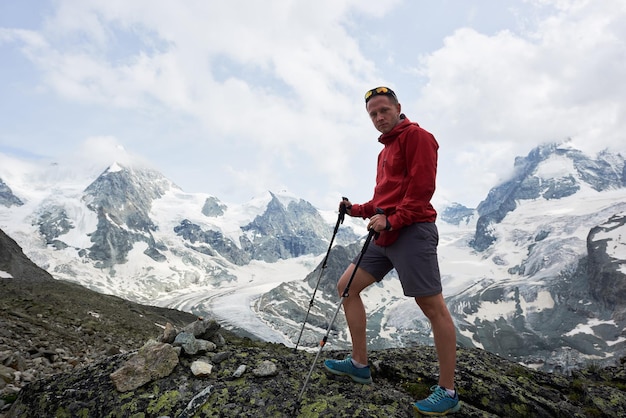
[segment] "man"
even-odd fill
[[[356,382],[367,384],[372,382],[368,361],[366,339],[366,315],[360,292],[381,279],[392,269],[396,269],[405,295],[413,298],[431,323],[440,369],[439,384],[432,387],[430,396],[415,403],[413,407],[421,413],[433,415],[443,415],[460,410],[459,399],[454,387],[454,373],[456,362],[456,336],[454,324],[443,297],[437,256],[438,232],[435,222],[437,214],[430,202],[435,190],[438,144],[432,134],[410,121],[401,112],[401,106],[394,92],[386,87],[378,87],[365,93],[366,109],[375,127],[381,134],[378,139],[384,146],[378,157],[376,184],[372,200],[362,204],[352,204],[345,199],[340,205],[345,205],[346,213],[355,217],[369,218],[368,227],[379,234],[365,252],[351,283],[349,294],[342,302],[352,341],[352,354],[343,360],[325,360],[325,367],[330,373],[349,376]],[[341,297],[357,262],[356,258],[339,279],[337,288]],[[383,209],[384,214],[376,214],[377,207]]]

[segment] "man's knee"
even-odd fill
[[[355,266],[351,263],[349,266],[344,272],[337,283],[337,291],[340,297],[343,295],[346,285],[347,285],[352,274],[352,272]]]
[[[340,279],[337,284],[337,292],[340,297],[342,296],[345,288],[345,283],[344,285],[343,280]]]
[[[374,277],[364,270],[359,267],[354,273],[355,265],[351,264],[345,271],[339,280],[337,286],[337,290],[340,297],[343,297],[349,283],[350,285],[348,295],[358,295],[363,290],[375,282]]]
[[[416,297],[415,300],[418,305],[426,317],[431,320],[434,318],[450,315],[449,314],[447,307],[443,298],[441,293],[436,295],[424,297]]]

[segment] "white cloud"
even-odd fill
[[[31,148],[54,154],[53,144],[71,138],[78,143],[64,147],[72,149],[89,137],[106,138],[150,159],[182,188],[218,194],[217,189],[232,194],[227,199],[249,198],[252,190],[286,188],[327,202],[341,189],[361,200],[371,195],[375,157],[378,151],[377,134],[363,111],[362,94],[369,87],[390,82],[396,88],[408,116],[435,134],[441,145],[439,196],[475,205],[512,168],[513,160],[541,142],[573,137],[575,142],[596,148],[623,143],[625,88],[620,80],[626,69],[624,50],[626,6],[621,1],[516,1],[506,8],[498,0],[469,5],[462,0],[439,4],[407,1],[386,2],[349,0],[307,3],[292,0],[208,2],[202,1],[65,1],[54,2],[53,13],[33,30],[0,28],[0,46],[17,48],[35,64],[39,76],[32,82],[41,88],[29,104],[34,108],[47,101],[75,119],[63,125],[44,108],[39,112],[51,119],[44,125],[56,134],[54,141],[22,142]],[[28,135],[18,131],[1,133],[0,139]],[[4,100],[23,101],[23,95]],[[419,100],[410,98],[419,90]]]
[[[524,155],[533,147],[544,141],[560,141],[570,137],[585,145],[589,152],[609,147],[624,149],[623,133],[625,129],[624,106],[625,89],[621,79],[626,72],[625,34],[626,3],[615,1],[606,2],[576,1],[554,3],[558,8],[557,12],[539,20],[531,32],[522,33],[503,31],[489,37],[469,28],[461,28],[445,39],[443,48],[423,57],[421,71],[428,81],[422,90],[419,106],[420,113],[428,116],[439,139],[454,157],[447,169],[460,174],[463,180],[484,191],[494,179],[501,178],[512,168],[512,158],[504,159],[507,155]],[[452,170],[455,165],[461,170]]]
[[[122,144],[115,138],[110,137],[92,137],[85,140],[76,150],[74,154],[70,158],[79,161],[83,161],[87,160],[101,163],[105,167],[113,162],[117,162],[123,164],[129,164],[133,162],[133,157],[127,152]]]

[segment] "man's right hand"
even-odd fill
[[[348,198],[344,197],[340,203],[339,205],[339,209],[341,212],[342,208],[345,208],[345,212],[349,215],[351,215],[351,211],[352,205]]]

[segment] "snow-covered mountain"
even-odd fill
[[[77,282],[95,290],[140,302],[159,303],[160,298],[167,299],[177,292],[203,288],[208,291],[249,282],[249,278],[257,276],[261,280],[279,266],[302,266],[291,273],[294,279],[303,277],[315,264],[315,258],[326,250],[332,228],[326,217],[336,215],[320,212],[307,202],[287,193],[267,193],[241,205],[228,205],[211,195],[186,193],[153,169],[127,166],[114,163],[93,179],[86,180],[78,173],[69,174],[56,165],[10,170],[20,164],[4,156],[0,170],[0,227],[20,244],[31,259],[56,277]],[[358,236],[347,226],[336,238],[338,243],[348,243]]]
[[[592,158],[564,143],[547,145],[534,149],[527,157],[515,159],[515,177],[493,189],[476,210],[479,216],[474,235],[469,243],[493,273],[481,275],[476,284],[452,296],[449,301],[457,319],[463,344],[476,346],[549,369],[577,366],[590,360],[602,362],[626,351],[626,203],[626,169],[623,156],[603,152]]]
[[[475,211],[457,204],[441,209],[439,254],[446,298],[457,325],[460,345],[479,347],[543,370],[567,370],[591,362],[609,363],[626,352],[626,168],[623,156],[604,152],[590,158],[566,143],[540,146],[515,162],[515,176],[494,188]],[[391,277],[364,293],[368,314],[368,335],[371,347],[380,348],[414,342],[432,343],[428,323],[413,301],[403,297],[397,280]],[[309,305],[305,295],[312,294],[320,274],[316,270],[305,281],[284,283],[259,299],[255,306],[262,318],[295,341]],[[311,311],[303,339],[305,345],[314,346],[328,327],[329,315],[338,299],[334,283],[359,248],[355,246],[334,253]],[[329,343],[342,348],[348,347],[345,323],[340,315]]]
[[[186,193],[154,169],[120,163],[85,172],[70,166],[30,164],[0,154],[0,228],[19,243],[26,255],[57,278],[78,282],[92,289],[136,301],[175,308],[204,315],[209,312],[226,324],[263,339],[294,345],[318,280],[319,285],[300,346],[314,348],[324,333],[339,300],[335,286],[337,278],[360,249],[365,232],[364,221],[348,217],[340,227],[325,270],[321,266],[338,213],[319,211],[307,202],[285,192],[265,194],[240,205],[229,204],[210,194]],[[603,362],[626,352],[626,241],[624,237],[626,218],[626,170],[623,156],[606,152],[591,157],[565,143],[544,145],[515,160],[515,176],[494,188],[476,210],[455,203],[439,210],[440,260],[446,297],[459,329],[459,344],[479,347],[548,370],[576,367],[590,360]],[[381,284],[371,287],[364,296],[368,312],[368,333],[373,349],[417,343],[432,343],[428,323],[412,300],[405,297],[393,272]],[[349,339],[342,314],[338,316],[328,345],[346,347]]]

